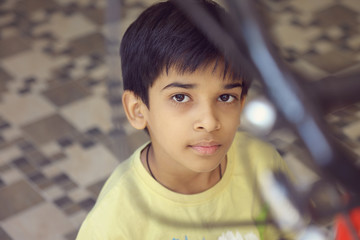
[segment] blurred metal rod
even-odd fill
[[[358,183],[360,176],[360,169],[355,165],[356,157],[344,147],[336,142],[329,133],[322,116],[317,113],[310,95],[300,86],[292,74],[282,66],[270,47],[267,36],[254,11],[253,1],[239,0],[227,0],[230,12],[234,20],[238,25],[224,27],[214,20],[212,16],[195,1],[187,0],[174,0],[177,5],[184,11],[215,45],[219,47],[233,64],[242,66],[240,69],[253,71],[262,81],[268,94],[273,101],[279,111],[287,121],[290,127],[294,129],[302,140],[311,155],[314,162],[331,179],[335,180],[340,183],[349,190],[360,193],[360,186]],[[243,36],[247,46],[242,46],[242,42],[237,42],[233,36]],[[248,59],[243,54],[243,47],[248,49],[252,60]],[[223,29],[232,29],[235,33],[230,33]]]
[[[341,145],[334,141],[327,128],[325,123],[313,107],[314,103],[311,100],[309,96],[299,84],[292,74],[282,65],[280,61],[273,52],[268,41],[269,37],[265,33],[264,29],[254,10],[254,1],[246,0],[235,1],[233,0],[227,0],[231,12],[239,24],[252,59],[261,75],[261,79],[269,96],[274,102],[279,111],[301,138],[312,157],[313,161],[320,167],[327,176],[340,183],[349,190],[360,193],[360,186],[358,183],[360,176],[360,169],[355,165],[356,157]]]

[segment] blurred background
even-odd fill
[[[122,33],[144,8],[156,1],[149,0],[122,0],[118,12],[120,19],[112,18],[106,22],[107,0],[0,0],[0,240],[74,240],[81,223],[93,205],[104,182],[116,165],[127,158],[136,148],[147,140],[145,133],[133,130],[127,122],[119,101],[121,94],[121,72],[117,52]],[[261,6],[266,17],[273,41],[286,65],[306,76],[309,81],[315,81],[331,75],[360,70],[360,0],[263,0]],[[298,186],[309,184],[317,179],[314,167],[302,162],[308,157],[297,137],[278,118],[272,131],[262,136],[276,147],[294,172]],[[355,104],[324,116],[338,138],[360,156],[360,104]],[[261,83],[254,83],[249,98],[263,94]]]

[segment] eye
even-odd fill
[[[219,96],[218,100],[222,102],[226,102],[228,103],[233,102],[236,98],[233,96],[229,94],[224,94],[220,96]]]
[[[177,94],[175,95],[171,98],[177,102],[184,103],[189,101],[190,99],[189,97],[184,94]]]

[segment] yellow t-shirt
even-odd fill
[[[278,153],[270,146],[244,133],[237,133],[227,156],[228,160],[226,170],[222,178],[215,186],[201,193],[190,195],[179,194],[167,189],[154,180],[148,173],[140,161],[140,154],[145,145],[136,150],[132,156],[117,167],[104,186],[95,205],[83,223],[76,240],[216,240],[238,240],[277,239],[275,231],[267,226],[263,227],[254,225],[254,219],[265,218],[255,179],[264,169],[285,169],[285,165]]]

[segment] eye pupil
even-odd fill
[[[175,99],[180,102],[184,100],[185,99],[185,95],[182,94],[178,94],[174,96]]]
[[[228,101],[229,99],[229,95],[221,95],[220,97],[222,101]]]

